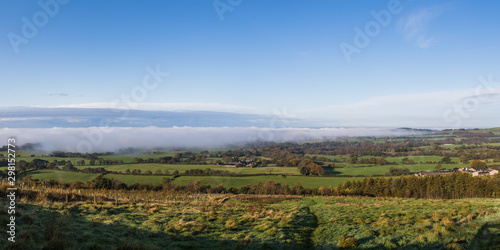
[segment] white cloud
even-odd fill
[[[461,117],[463,127],[474,127],[497,126],[500,122],[500,112],[498,108],[500,91],[500,86],[490,78],[488,86],[478,85],[480,90],[477,94],[477,88],[461,90],[382,96],[373,97],[362,101],[309,109],[295,109],[291,112],[275,110],[273,116],[280,118],[274,120],[301,119],[300,126],[327,127],[345,126],[350,127],[408,127],[431,128],[451,128],[455,126],[444,118],[447,111],[452,110],[456,113],[457,108],[478,104],[473,110],[468,110],[467,117]],[[264,110],[250,107],[212,103],[134,103],[118,105],[114,103],[89,103],[87,104],[61,105],[56,107],[83,108],[121,108],[128,107],[143,110],[163,110],[167,111],[188,110],[225,112],[257,114],[265,114]],[[299,124],[285,124],[279,127],[299,126]]]
[[[47,117],[12,117],[10,118],[0,118],[0,122],[11,122],[24,121],[41,120],[48,120],[53,118]]]
[[[443,117],[446,111],[462,108],[471,115],[463,118],[463,126],[497,126],[500,122],[498,105],[500,101],[497,97],[500,95],[500,87],[495,87],[485,88],[480,86],[476,89],[472,89],[456,91],[431,92],[425,93],[382,96],[373,97],[363,101],[349,104],[340,104],[312,110],[298,110],[296,114],[298,118],[307,118],[324,119],[333,121],[337,121],[336,125],[347,126],[394,126],[417,127],[452,127],[452,124],[447,121]],[[473,105],[478,107],[466,109],[468,106]],[[487,112],[491,115],[482,115]]]
[[[438,6],[434,6],[419,10],[412,13],[408,16],[400,19],[399,24],[400,29],[404,35],[406,40],[411,43],[420,48],[424,49],[429,47],[438,42],[434,35],[429,35],[429,29],[431,22],[443,12],[447,8],[443,4]]]
[[[128,103],[102,102],[96,103],[70,104],[52,106],[32,106],[32,107],[55,108],[107,108],[130,109],[140,110],[161,111],[209,111],[222,112],[243,113],[262,114],[266,110],[258,109],[258,108],[235,105],[215,103],[146,103],[142,102]]]
[[[83,97],[83,95],[81,94],[70,94],[61,92],[59,93],[54,93],[48,94],[49,96],[64,97]]]

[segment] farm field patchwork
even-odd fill
[[[283,177],[275,175],[264,175],[260,176],[247,176],[243,177],[223,176],[181,176],[174,179],[173,183],[177,185],[185,185],[196,180],[200,180],[201,184],[215,186],[222,184],[227,188],[238,188],[249,184],[254,185],[259,183],[264,184],[267,180],[272,180],[277,183],[284,185],[288,183],[290,187],[299,182],[306,188],[317,188],[323,186],[336,186],[349,180],[361,180],[365,177],[314,177],[292,176]],[[77,181],[85,182],[90,181],[97,177],[97,174],[90,174],[78,173],[56,170],[38,170],[29,172],[33,179],[48,180],[55,179],[61,182],[66,183]],[[139,175],[106,174],[104,177],[111,178],[119,180],[128,185],[137,183],[142,184],[161,184],[164,178],[171,178],[171,176]]]
[[[206,170],[204,169],[218,170],[229,171],[233,173],[240,174],[279,174],[296,175],[300,175],[300,173],[296,167],[259,167],[255,168],[241,167],[236,168],[234,167],[227,167],[216,165],[194,165],[172,164],[165,164],[145,163],[140,164],[133,164],[111,165],[104,165],[90,166],[92,168],[102,167],[109,171],[113,171],[125,173],[127,169],[131,170],[138,169],[143,173],[148,170],[152,171],[154,173],[158,170],[164,171],[167,170],[171,173],[176,170],[182,173],[187,170],[198,169]],[[75,166],[79,169],[89,168],[89,166]]]
[[[428,170],[435,170],[436,164],[416,164],[412,165],[388,165],[380,166],[376,165],[371,167],[353,167],[335,168],[334,170],[330,170],[326,169],[325,174],[330,175],[362,175],[366,176],[379,175],[383,175],[388,172],[390,168],[406,168],[413,172],[418,172]],[[446,169],[459,168],[464,166],[464,164],[443,164],[442,168]]]

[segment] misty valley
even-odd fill
[[[499,245],[500,233],[500,129],[422,131],[410,135],[349,137],[313,142],[280,142],[258,141],[235,147],[197,149],[165,148],[145,149],[129,147],[113,152],[40,151],[43,147],[35,142],[17,146],[15,158],[17,186],[14,208],[9,200],[2,199],[2,207],[15,209],[15,220],[9,221],[9,209],[2,209],[0,217],[4,226],[14,222],[17,231],[14,244],[1,244],[4,249],[30,249],[42,246],[47,249],[181,249],[189,248],[246,249],[302,249],[358,247],[368,249],[402,248],[453,249],[493,249]],[[8,145],[1,148],[2,197],[8,197],[12,154]]]

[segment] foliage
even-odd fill
[[[395,168],[391,167],[387,173],[384,175],[389,176],[394,176],[409,175],[411,173],[409,169],[407,168]]]
[[[486,163],[480,160],[473,160],[470,165],[472,168],[477,169],[486,169],[487,167]]]

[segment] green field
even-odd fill
[[[128,185],[131,185],[136,183],[143,184],[161,184],[163,178],[172,178],[169,176],[152,176],[132,175],[124,175],[108,174],[103,177],[112,179],[111,178],[119,180],[124,183]]]
[[[50,153],[38,151],[16,151],[16,161],[24,160],[25,161],[30,162],[34,159],[40,159],[45,160],[51,162],[55,160],[60,160],[72,161],[74,165],[78,160],[85,160],[86,165],[89,166],[89,159],[82,158],[68,157],[49,157]],[[99,159],[108,160],[122,160],[124,164],[130,164],[134,158],[141,158],[145,160],[149,158],[156,159],[161,157],[170,156],[174,156],[175,152],[161,152],[157,154],[149,153],[129,154],[119,155],[119,154],[99,156]],[[0,151],[1,154],[4,154],[4,159],[7,155],[7,151]],[[208,158],[207,161],[213,160],[215,161],[221,158]],[[33,157],[30,155],[36,155]],[[195,151],[192,152],[195,153]],[[95,161],[98,162],[98,160]]]
[[[438,162],[444,157],[438,156],[402,156],[400,157],[385,157],[385,159],[389,162],[395,162],[398,164],[400,164],[403,158],[413,159],[416,163],[429,161],[432,162]],[[334,155],[307,155],[310,156],[325,157],[334,160],[341,160],[338,155],[332,156]],[[367,158],[371,158],[375,156],[358,156],[358,159]],[[459,162],[459,158],[455,157],[451,157],[451,160],[454,161]],[[347,155],[342,155],[342,159],[348,159]],[[363,165],[367,165],[365,164],[350,164],[356,166]],[[342,164],[349,164],[347,163],[339,163]],[[379,157],[374,157],[377,158],[381,158]]]
[[[103,167],[110,171],[116,171],[124,173],[126,169],[134,170],[139,168],[144,174],[148,169],[154,173],[157,170],[169,170],[170,174],[177,169],[182,174],[184,171],[194,169],[202,169],[225,170],[239,174],[265,174],[261,176],[228,177],[220,176],[182,176],[175,179],[174,183],[178,185],[184,185],[197,179],[201,180],[202,184],[207,184],[215,186],[221,183],[228,187],[240,187],[249,184],[265,183],[269,179],[279,182],[283,185],[287,182],[292,185],[299,181],[306,187],[310,188],[323,186],[336,185],[347,180],[356,179],[361,179],[357,177],[323,177],[301,176],[297,168],[293,167],[239,168],[225,167],[210,165],[183,165],[161,164],[123,164],[125,165],[91,166],[92,167]],[[332,169],[327,169],[324,175],[339,175],[366,176],[383,175],[388,172],[391,167],[400,168],[407,168],[412,172],[418,172],[426,170],[434,170],[436,164],[394,165],[386,165],[382,166],[376,165],[369,167],[353,167],[357,164],[350,164],[351,167],[339,167]],[[31,177],[45,180],[54,179],[67,183],[75,181],[87,182],[93,179],[99,175],[52,170],[39,170],[30,172]],[[128,185],[136,183],[141,183],[160,184],[165,177],[171,178],[171,175],[124,175],[108,174],[104,177],[117,179]],[[462,164],[443,164],[442,167],[448,169],[465,166]],[[77,166],[80,170],[90,166]]]
[[[90,166],[94,168],[101,167],[106,169],[109,171],[125,172],[128,169],[132,171],[134,169],[140,169],[142,173],[148,170],[152,171],[154,173],[158,170],[162,171],[167,170],[171,173],[176,170],[182,173],[187,170],[197,169],[201,169],[203,170],[208,168],[214,170],[220,170],[229,171],[233,173],[242,174],[281,174],[296,175],[300,175],[299,170],[295,167],[262,167],[252,168],[242,167],[238,168],[232,167],[227,167],[216,165],[193,165],[171,164],[164,164],[146,163],[141,164],[132,164],[114,165]],[[80,169],[88,168],[89,166],[75,166]]]
[[[325,173],[326,174],[355,175],[362,175],[366,176],[379,175],[383,175],[388,172],[390,168],[406,168],[413,172],[418,172],[428,170],[435,170],[436,164],[417,164],[413,165],[385,165],[383,166],[375,165],[371,167],[354,167],[336,168],[333,170],[326,170]],[[463,164],[443,164],[441,168],[450,169],[457,167],[459,168],[467,165]]]
[[[283,177],[275,175],[266,175],[262,176],[235,177],[223,176],[179,176],[172,182],[177,185],[185,185],[193,181],[198,180],[205,185],[210,185],[214,187],[222,183],[227,188],[233,187],[238,188],[249,184],[254,185],[258,184],[259,182],[263,184],[268,180],[272,180],[280,183],[284,185],[287,183],[292,186],[299,181],[305,188],[317,188],[323,186],[337,185],[350,180],[360,180],[365,177],[314,177],[292,176]],[[37,170],[29,173],[34,178],[44,180],[56,179],[61,182],[68,183],[76,181],[86,182],[92,180],[98,176],[97,174],[89,174],[69,172],[57,170]],[[117,179],[128,185],[137,183],[144,184],[160,184],[164,178],[171,178],[171,176],[159,176],[107,174],[103,177]]]
[[[456,149],[462,146],[463,145],[458,144],[454,144],[452,145],[440,145],[440,148],[447,149],[455,150]]]
[[[89,167],[96,168],[104,168],[110,171],[124,172],[128,169],[132,170],[135,169],[140,169],[143,173],[148,170],[152,171],[153,173],[157,170],[168,170],[171,172],[175,170],[183,171],[187,170],[196,169],[207,169],[205,168],[218,169],[228,170],[231,168],[226,168],[218,166],[212,165],[188,165],[166,164],[144,163],[139,164],[133,164],[111,165],[101,165],[91,166]],[[80,169],[88,168],[89,166],[75,166]]]
[[[496,127],[498,128],[483,129],[482,128],[481,132],[493,132],[495,134],[500,135],[500,127]]]
[[[267,180],[272,180],[276,183],[280,182],[282,186],[288,183],[290,188],[298,182],[300,182],[304,188],[316,188],[324,186],[327,187],[331,185],[336,186],[349,180],[360,180],[365,177],[313,177],[291,176],[285,177],[287,178],[271,175],[273,176],[259,176],[241,177],[205,176],[200,177],[194,176],[182,176],[175,179],[173,183],[179,185],[185,185],[193,181],[198,180],[205,185],[210,185],[214,187],[221,183],[227,188],[233,187],[237,188],[248,185],[248,184],[255,185],[259,183],[264,184]]]
[[[23,155],[22,157],[17,157],[16,155],[16,161],[18,162],[22,160],[23,160],[29,163],[30,162],[35,159],[39,159],[44,160],[49,162],[49,163],[54,161],[55,160],[61,161],[63,160],[67,161],[69,160],[74,164],[76,165],[76,161],[82,160],[86,160],[85,161],[88,166],[89,160],[81,158],[70,158],[52,157],[46,157],[38,156],[38,155],[34,157],[28,156]]]
[[[402,159],[406,158],[411,159],[415,161],[415,163],[426,162],[428,161],[433,162],[438,162],[444,157],[438,156],[405,156],[401,157],[387,157],[386,160],[388,161],[395,162],[399,164],[401,163]],[[456,162],[460,162],[459,158],[455,157],[451,157],[451,160]]]
[[[54,179],[64,183],[77,182],[75,181],[85,182],[90,181],[97,177],[99,175],[95,174],[77,173],[73,172],[54,170],[35,170],[28,173],[30,174],[32,178],[34,178],[42,180],[50,180]]]
[[[158,158],[168,156],[172,156],[176,153],[169,153],[163,152],[159,154],[147,154],[141,153],[143,154],[123,155],[111,155],[101,156],[100,158],[107,160],[123,160],[124,163],[131,163],[133,158],[141,158],[145,160],[149,158],[157,159]]]

